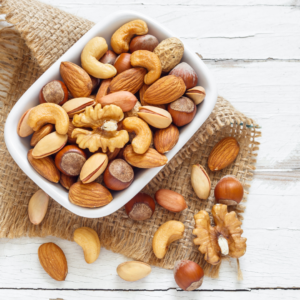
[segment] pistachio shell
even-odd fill
[[[152,106],[140,106],[139,109],[138,116],[145,121],[150,125],[156,128],[161,128],[159,129],[167,128],[172,122],[172,118],[170,113],[164,109]]]
[[[83,98],[75,98],[70,100],[65,103],[62,107],[67,113],[71,118],[74,114],[77,114],[84,111],[86,107],[91,106],[93,106],[95,103],[94,99],[93,99],[86,97],[87,98],[81,97]]]
[[[37,225],[41,223],[44,218],[47,211],[49,200],[49,196],[42,190],[38,190],[31,198],[28,205],[28,212],[29,218],[32,224]]]
[[[106,154],[101,153],[97,153],[93,155],[92,155],[84,164],[81,170],[80,177],[80,179],[84,184],[92,182],[95,180],[103,173],[107,166],[108,162],[108,158]]]
[[[206,95],[205,89],[204,88],[200,86],[197,86],[192,88],[188,90],[187,90],[186,94],[189,98],[193,100],[196,105],[200,104],[204,99]]]
[[[27,124],[28,117],[30,112],[32,108],[28,110],[27,110],[21,117],[18,123],[17,128],[17,132],[20,137],[26,137],[30,135],[34,132],[32,128]]]
[[[211,183],[210,179],[208,175],[204,169],[200,164],[197,164],[192,166],[191,179],[191,183],[194,190],[197,196],[201,199],[206,199],[209,197],[211,188]]]
[[[32,156],[37,159],[38,158],[42,158],[53,154],[57,152],[63,148],[67,142],[68,136],[67,134],[63,135],[58,134],[55,130],[55,132],[48,134],[37,143],[32,152]]]

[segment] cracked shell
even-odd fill
[[[163,128],[167,128],[172,122],[172,117],[170,113],[164,109],[152,106],[140,106],[139,109],[138,116],[145,121],[150,125],[156,128],[163,129]]]

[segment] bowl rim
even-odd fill
[[[87,32],[72,46],[36,80],[28,90],[24,93],[11,110],[6,120],[4,134],[6,145],[11,156],[24,173],[52,198],[61,205],[76,215],[89,218],[97,218],[109,215],[116,211],[127,203],[132,197],[146,186],[164,166],[151,169],[145,169],[149,175],[143,178],[139,178],[138,182],[134,181],[132,185],[124,191],[120,192],[122,198],[124,194],[127,201],[118,199],[118,202],[114,200],[105,206],[91,209],[82,207],[72,204],[69,200],[65,201],[64,194],[68,192],[57,184],[49,182],[35,171],[27,161],[27,152],[24,159],[24,154],[18,152],[19,150],[12,141],[16,138],[23,139],[18,137],[15,123],[16,115],[20,115],[20,108],[26,105],[29,101],[32,91],[43,86],[43,82],[48,78],[48,82],[52,74],[56,74],[62,61],[68,61],[73,52],[81,53],[80,51],[91,38],[98,36],[97,32],[106,28],[110,23],[122,18],[137,19],[143,19],[149,25],[149,29],[153,26],[158,28],[161,33],[170,37],[177,37],[168,29],[157,21],[146,15],[130,10],[123,10],[111,14],[101,21],[96,24]],[[214,107],[217,100],[217,90],[214,78],[202,60],[191,50],[189,46],[183,43],[185,48],[184,54],[190,60],[196,61],[196,64],[199,64],[201,71],[205,73],[205,78],[210,90],[209,109],[201,110],[201,117],[203,120],[194,132],[187,138],[186,136],[182,137],[183,142],[182,145],[177,145],[167,154],[169,163],[173,157],[188,141],[207,119]],[[128,198],[129,189],[133,192],[130,198]],[[135,182],[137,187],[132,188]],[[23,109],[21,115],[25,110]]]

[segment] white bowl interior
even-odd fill
[[[121,11],[111,15],[104,20],[99,22],[74,45],[57,61],[31,86],[12,109],[7,119],[5,126],[5,141],[8,149],[13,158],[23,171],[42,189],[60,204],[72,212],[78,215],[90,218],[102,217],[110,214],[117,210],[125,204],[137,194],[163,167],[148,169],[140,169],[135,172],[135,179],[132,185],[124,191],[112,193],[114,198],[112,202],[104,207],[91,209],[87,208],[83,208],[72,204],[68,199],[68,192],[59,184],[52,183],[42,177],[32,168],[27,159],[27,153],[30,148],[30,140],[31,136],[26,138],[20,138],[17,134],[16,130],[19,119],[26,110],[38,104],[38,95],[41,88],[50,81],[56,79],[61,79],[59,71],[59,66],[62,61],[70,61],[80,65],[80,54],[86,43],[92,38],[96,36],[100,36],[104,37],[110,46],[110,38],[114,32],[125,23],[138,18],[144,20],[148,25],[149,33],[154,35],[161,41],[166,38],[176,36],[163,26],[147,16],[131,11]],[[204,122],[212,111],[215,105],[217,97],[217,90],[213,78],[205,65],[197,55],[185,45],[184,55],[182,61],[186,62],[193,67],[197,74],[199,79],[198,84],[204,87],[206,91],[206,97],[202,104],[198,105],[197,113],[193,121],[189,124],[180,129],[180,135],[178,143],[170,152],[166,154],[169,160],[178,152]]]

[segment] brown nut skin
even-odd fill
[[[159,43],[158,39],[155,36],[148,34],[140,36],[138,36],[135,37],[131,40],[130,45],[130,52],[133,53],[134,51],[141,50],[145,50],[153,52],[156,47]]]
[[[100,82],[101,80],[90,75],[90,77],[92,81],[92,92],[95,92],[99,86],[100,84]],[[87,96],[93,99],[95,99],[95,95],[89,95],[91,96]]]
[[[215,188],[214,193],[216,203],[219,203],[224,204],[228,206],[232,205],[236,205],[240,203],[243,199],[244,191],[243,187],[239,180],[232,176],[228,175],[220,179]]]
[[[65,84],[61,81],[57,80],[53,80],[46,84],[41,90],[39,94],[39,101],[41,104],[44,103],[52,103],[60,105],[64,104],[68,99],[68,90]]]
[[[146,23],[142,20],[137,19],[129,22],[120,27],[117,31],[115,31],[111,38],[111,46],[115,53],[119,54],[128,52],[129,48],[129,44],[131,40],[134,35],[143,35],[148,33],[148,28]]]
[[[169,75],[173,75],[181,77],[185,83],[186,87],[186,89],[189,89],[196,86],[198,81],[198,77],[194,69],[188,64],[184,62],[183,62],[179,64],[174,68],[173,68],[169,74]]]
[[[66,189],[69,190],[73,184],[77,182],[77,176],[72,176],[66,175],[63,173],[61,173],[60,181],[59,181],[62,186]]]
[[[55,157],[55,164],[58,169],[63,173],[66,175],[72,176],[76,176],[80,174],[81,169],[87,158],[87,157],[84,151],[78,147],[74,145],[68,145],[58,152]],[[70,155],[70,157],[66,157]],[[76,165],[75,163],[76,160]]]
[[[111,162],[110,162],[105,171],[104,174],[103,180],[105,184],[108,189],[118,191],[123,190],[130,186],[134,179],[134,172],[132,168],[125,160],[120,159],[116,159]]]
[[[190,291],[194,290],[198,288],[202,285],[204,276],[204,272],[202,268],[196,263],[192,261],[188,260],[182,260],[180,261],[176,261],[174,267],[174,278],[178,286],[184,290],[185,291]]]
[[[190,99],[186,97],[182,97],[177,100],[173,102],[168,105],[168,110],[172,117],[173,121],[174,124],[179,127],[183,126],[191,122],[194,118],[197,111],[197,108],[194,102]]]
[[[217,143],[212,150],[209,156],[208,161],[208,166],[211,171],[216,171],[221,170],[225,168],[231,164],[236,158],[239,152],[240,148],[239,144],[235,138],[231,137],[226,137]]]
[[[105,64],[109,64],[114,65],[115,61],[117,57],[117,56],[113,51],[109,50],[107,50],[105,54],[100,60],[101,63]]]
[[[171,190],[165,189],[159,189],[155,194],[155,199],[157,203],[166,209],[170,211],[175,213],[180,212],[187,208],[187,206],[184,197],[178,193]]]
[[[47,124],[45,125],[35,132],[33,134],[31,138],[30,145],[33,147],[44,137],[52,132],[54,128],[54,125],[52,124]]]
[[[55,183],[58,183],[60,179],[60,173],[58,169],[56,167],[53,158],[51,157],[50,156],[38,159],[33,158],[32,153],[33,149],[30,149],[27,155],[27,158],[32,167],[42,176],[48,180]]]
[[[122,53],[117,57],[115,61],[114,66],[116,68],[117,72],[117,74],[119,74],[131,68],[132,68],[131,62],[130,57],[131,59],[131,54],[127,53]]]
[[[155,210],[155,201],[148,195],[144,193],[138,193],[135,197],[130,200],[125,206],[125,210],[127,215],[132,219],[136,221],[142,221],[151,218]]]
[[[40,263],[46,272],[54,279],[58,281],[64,281],[68,273],[68,267],[66,258],[64,253],[60,247],[53,243],[45,243],[40,246],[38,250],[38,255]]]
[[[108,89],[110,84],[112,80],[112,78],[108,78],[110,79],[106,79],[102,80],[100,87],[96,95],[95,101],[98,102],[99,100],[99,99],[108,94]]]
[[[173,149],[174,147],[177,143],[179,138],[179,131],[177,127],[175,125],[171,124],[170,126],[164,129],[157,130],[154,135],[154,146],[157,151],[162,154],[166,153]]]

